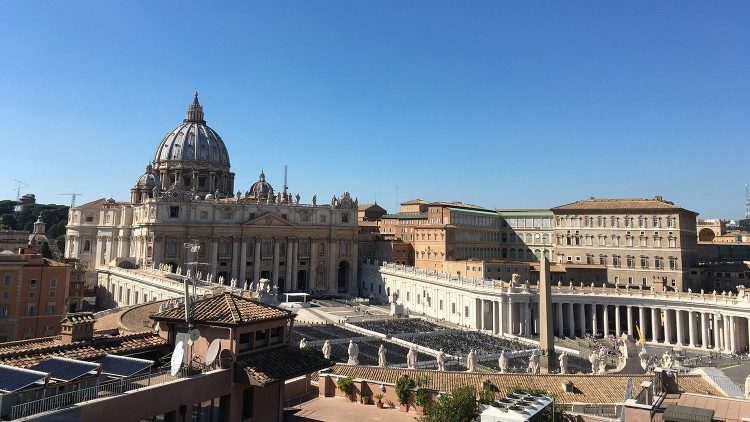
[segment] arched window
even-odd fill
[[[91,250],[91,242],[89,239],[85,239],[87,240],[84,240],[83,248],[83,252],[90,252]]]

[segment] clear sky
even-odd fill
[[[0,1],[0,198],[15,198],[13,178],[28,183],[40,202],[68,203],[63,192],[80,191],[79,203],[107,196],[124,200],[165,134],[181,122],[194,90],[198,88],[209,125],[221,135],[228,148],[237,188],[247,190],[263,167],[274,188],[281,189],[284,164],[289,165],[289,189],[308,203],[314,193],[324,200],[347,189],[362,202],[377,201],[391,212],[406,199],[457,200],[498,208],[550,207],[589,197],[651,197],[658,194],[707,217],[743,217],[750,128],[750,1],[540,2],[512,1],[268,1],[264,2],[130,1]]]

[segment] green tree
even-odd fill
[[[470,386],[465,386],[454,389],[450,395],[445,394],[440,396],[437,400],[426,408],[424,415],[420,420],[423,422],[471,422],[478,416],[477,408],[476,391],[474,387]]]

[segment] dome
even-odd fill
[[[273,196],[274,191],[271,185],[266,181],[264,172],[262,171],[259,176],[259,180],[252,185],[248,193],[251,197],[256,198],[266,198],[269,196]]]
[[[196,93],[192,104],[190,105],[183,123],[174,129],[163,138],[155,153],[154,162],[188,162],[188,167],[192,167],[190,161],[194,164],[213,165],[228,170],[230,166],[228,152],[220,136],[212,129],[206,125],[202,107],[198,100],[198,94]]]
[[[148,165],[145,170],[144,174],[139,177],[135,185],[138,188],[154,188],[159,184],[156,178],[153,174],[151,165]]]

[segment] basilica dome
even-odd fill
[[[153,188],[159,185],[159,184],[156,178],[153,174],[153,170],[151,165],[148,165],[145,170],[144,174],[139,177],[135,185],[136,188]]]
[[[234,174],[230,172],[230,164],[229,157],[225,144],[219,135],[205,123],[203,106],[199,103],[197,92],[188,109],[183,123],[171,131],[163,138],[155,152],[153,163],[153,172],[162,188],[166,189],[177,188],[188,190],[193,190],[200,194],[213,193],[217,191],[223,196],[232,196],[234,181]]]
[[[267,199],[269,196],[273,198],[274,192],[272,187],[266,180],[264,172],[262,171],[259,176],[259,180],[252,185],[250,189],[247,193],[249,197],[256,199]]]

